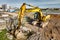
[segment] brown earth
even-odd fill
[[[60,40],[60,15],[54,14],[55,15],[51,14],[51,18],[48,25],[46,27],[42,29],[37,33],[35,33],[28,38],[28,40]],[[28,26],[28,25],[27,24],[27,26]],[[30,25],[30,27],[31,27],[31,26]]]

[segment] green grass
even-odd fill
[[[7,31],[5,28],[4,31],[3,29],[1,33],[0,31],[0,40],[9,40],[6,35]]]

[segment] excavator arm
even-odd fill
[[[20,8],[18,15],[18,29],[21,25],[21,21],[22,21],[24,16],[24,12],[40,12],[40,14],[42,17],[42,12],[39,11],[41,10],[41,9],[37,7],[35,7],[31,5],[24,3],[23,4]],[[26,5],[31,7],[33,8],[27,9],[26,9]]]

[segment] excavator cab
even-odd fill
[[[40,13],[39,12],[35,12],[34,15],[34,20],[39,20],[39,17]]]

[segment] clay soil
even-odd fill
[[[51,18],[49,23],[46,27],[45,29],[44,27],[44,36],[46,39],[44,40],[53,40],[51,39],[56,40],[60,40],[60,15],[54,14],[56,15],[51,15]]]

